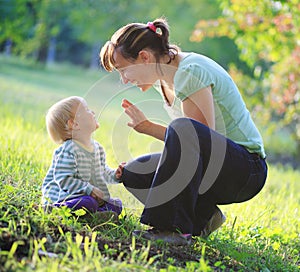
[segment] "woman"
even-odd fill
[[[137,131],[164,141],[164,149],[162,154],[145,155],[127,164],[124,168],[122,180],[127,189],[146,205],[141,217],[141,222],[153,228],[143,231],[135,231],[133,235],[139,235],[147,239],[164,241],[176,244],[188,244],[192,235],[207,236],[222,225],[226,218],[216,205],[243,202],[255,196],[264,186],[267,174],[266,157],[261,137],[242,99],[237,87],[227,72],[214,61],[200,54],[182,52],[177,46],[169,44],[169,28],[165,19],[160,18],[146,24],[136,23],[129,24],[119,29],[101,49],[100,56],[103,67],[110,72],[115,69],[120,73],[123,83],[133,83],[143,91],[147,91],[152,85],[160,91],[170,114],[175,119],[166,127],[148,120],[136,106],[124,99],[122,105],[131,121],[128,125]]]

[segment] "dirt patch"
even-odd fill
[[[149,248],[147,241],[140,241],[136,240],[134,248],[132,248],[132,243],[131,239],[127,241],[115,240],[108,240],[101,237],[97,236],[96,240],[99,250],[103,256],[116,260],[121,261],[129,260],[133,250],[143,253],[147,250],[147,260],[153,257],[161,269],[165,267],[169,264],[171,258],[174,266],[184,267],[187,262],[193,261],[198,262],[200,257],[190,246],[175,246],[163,244],[159,244],[151,243]],[[31,239],[40,239],[44,237],[47,237],[47,242],[45,245],[46,251],[39,251],[40,257],[56,257],[61,254],[65,253],[64,248],[59,248],[56,243],[62,243],[62,239],[58,240],[58,235],[52,233],[51,238],[48,233],[48,236],[42,235],[38,238],[13,235],[2,230],[0,237],[0,250],[9,252],[14,244],[18,245],[14,254],[14,258],[18,261],[25,257],[31,259],[30,252]],[[5,265],[6,260],[6,256],[3,255],[0,259],[0,267]],[[70,230],[65,229],[65,231],[71,231],[74,240],[77,233]],[[0,228],[5,227],[6,223],[0,222]],[[84,255],[84,243],[81,247],[83,253]],[[85,233],[80,233],[80,235],[85,236]],[[56,248],[55,252],[52,250]]]
[[[185,262],[192,261],[199,262],[199,257],[191,253],[188,246],[183,246],[161,245],[151,244],[150,248],[146,250],[148,250],[148,261],[152,257],[158,257],[160,263],[166,263],[170,258],[174,260],[178,266],[184,266]],[[99,250],[105,254],[106,249],[107,245],[110,249],[115,249],[115,254],[109,255],[115,259],[119,258],[120,252],[125,253],[122,258],[123,261],[125,261],[128,254],[131,254],[132,248],[132,242],[116,241],[108,241],[98,238],[97,241]],[[134,250],[140,251],[145,250],[147,246],[147,242],[143,243],[139,241],[136,241]]]

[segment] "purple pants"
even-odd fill
[[[59,203],[55,203],[54,206],[58,207],[62,206],[66,206],[75,210],[79,209],[84,208],[91,212],[96,212],[111,211],[115,212],[119,215],[121,213],[122,209],[122,203],[120,199],[116,198],[111,198],[107,201],[105,201],[100,207],[98,202],[93,197],[89,196],[85,195],[87,196],[82,196],[78,197]]]

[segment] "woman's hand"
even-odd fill
[[[144,113],[140,110],[134,105],[132,103],[125,99],[124,98],[122,102],[122,106],[124,109],[126,114],[131,118],[131,122],[128,123],[128,126],[131,127],[140,133],[145,133],[145,132],[147,128],[150,124],[149,120],[145,117]]]
[[[156,138],[163,141],[165,135],[166,129],[167,128],[159,124],[154,123],[148,120],[145,116],[142,111],[140,111],[137,107],[127,100],[123,99],[122,103],[122,107],[124,108],[126,114],[131,118],[131,122],[128,123],[128,126],[134,128],[137,132],[145,134]]]

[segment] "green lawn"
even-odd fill
[[[300,271],[300,223],[299,219],[300,187],[300,172],[287,167],[269,165],[269,174],[266,186],[258,196],[245,203],[221,207],[228,219],[222,228],[207,239],[196,238],[191,246],[177,247],[138,241],[131,237],[132,229],[141,228],[138,219],[143,207],[120,185],[109,186],[113,196],[119,196],[123,201],[125,208],[119,223],[109,222],[98,222],[96,218],[78,213],[72,214],[66,209],[58,209],[50,213],[44,212],[40,205],[40,185],[50,163],[53,150],[56,146],[47,136],[44,120],[45,114],[50,105],[62,97],[73,95],[84,96],[95,111],[100,121],[100,127],[93,136],[106,148],[108,164],[112,167],[116,167],[118,163],[144,153],[161,150],[161,143],[145,136],[139,135],[128,128],[126,124],[128,120],[120,106],[121,100],[125,97],[136,103],[153,119],[163,122],[169,122],[161,107],[160,97],[153,90],[143,94],[133,87],[121,85],[116,74],[109,74],[99,71],[89,71],[67,66],[57,66],[46,68],[16,59],[6,59],[0,56],[0,146],[0,271],[150,271],[154,270],[169,271]]]

